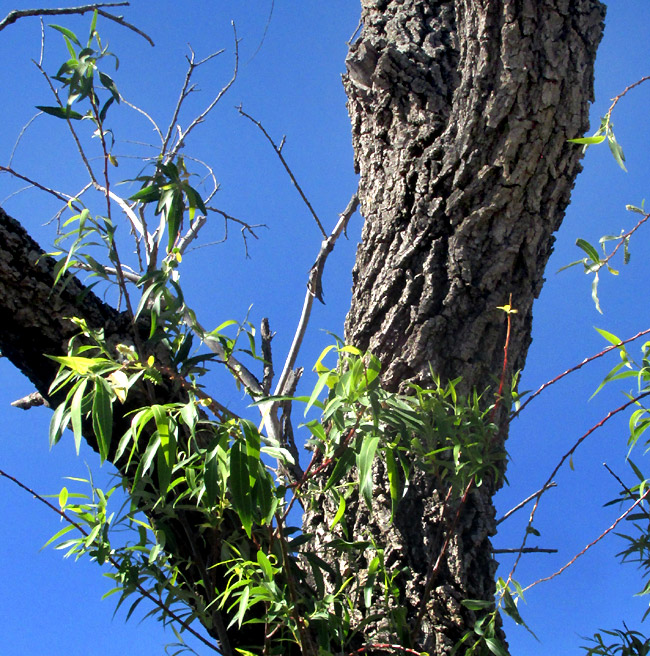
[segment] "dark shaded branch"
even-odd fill
[[[8,13],[6,17],[0,22],[0,32],[9,25],[13,24],[19,19],[25,17],[63,15],[68,15],[77,14],[82,15],[88,12],[97,10],[98,14],[107,19],[117,23],[133,31],[141,36],[149,42],[151,46],[155,45],[152,39],[148,35],[132,24],[128,22],[121,16],[115,16],[101,8],[108,7],[115,7],[130,6],[130,2],[120,2],[98,3],[74,7],[62,8],[40,8],[34,9],[14,10]]]

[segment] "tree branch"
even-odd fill
[[[130,2],[118,2],[98,3],[74,7],[62,8],[45,8],[16,10],[10,11],[4,19],[0,23],[0,31],[24,17],[42,16],[65,15],[78,14],[82,15],[88,12],[97,10],[98,14],[107,19],[115,22],[135,32],[147,40],[151,46],[155,45],[152,39],[145,33],[135,26],[128,22],[121,16],[116,16],[107,12],[102,9],[104,7],[115,7],[130,6]]]

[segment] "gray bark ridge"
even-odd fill
[[[507,304],[511,293],[516,310],[509,352],[510,374],[523,367],[530,340],[533,302],[542,288],[544,269],[580,166],[581,149],[566,141],[587,131],[589,103],[593,98],[593,67],[604,24],[604,6],[596,0],[362,0],[363,35],[350,48],[344,82],[351,119],[356,171],[360,173],[359,196],[365,223],[353,273],[353,297],[346,323],[346,342],[376,354],[384,366],[383,383],[388,390],[405,389],[407,382],[427,383],[430,366],[445,381],[462,375],[464,391],[496,389],[503,361],[506,318],[497,307]],[[445,655],[472,625],[475,616],[461,605],[462,599],[493,599],[495,566],[489,538],[495,531],[492,498],[496,485],[486,485],[473,491],[463,509],[420,626],[413,627],[418,649]],[[390,525],[386,479],[378,469],[373,512],[358,503],[347,523],[355,528],[349,539],[372,538],[385,549],[384,557],[393,572],[405,567],[408,573],[397,578],[409,623],[416,619],[424,583],[450,524],[441,520],[444,492],[431,477],[416,472],[394,524]],[[324,543],[332,537],[322,528],[323,512],[307,516],[304,527]]]

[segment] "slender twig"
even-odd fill
[[[520,414],[529,403],[546,389],[568,375],[580,369],[587,364],[605,355],[615,349],[617,349],[643,336],[650,334],[650,328],[638,333],[631,337],[621,341],[617,344],[609,346],[592,356],[586,358],[578,364],[568,369],[559,375],[543,384],[531,395],[520,406],[516,411],[511,414],[511,420]]]
[[[251,62],[254,59],[261,49],[263,45],[266,38],[271,21],[273,15],[275,4],[275,0],[271,0],[271,4],[270,9],[261,39],[256,49],[253,54],[248,61],[247,64]]]
[[[557,553],[558,549],[551,548],[531,547],[527,547],[521,552],[526,553]],[[496,554],[501,553],[520,553],[520,548],[502,548],[500,549],[493,549],[492,553]]]
[[[67,205],[69,201],[73,200],[73,197],[48,187],[24,175],[17,172],[12,168],[0,165],[0,172],[7,172],[15,177],[24,181],[37,188],[54,196],[59,200],[63,201]],[[71,206],[77,211],[81,210],[73,204]]]
[[[139,593],[165,612],[174,621],[211,649],[218,652],[220,651],[220,647],[210,642],[206,638],[196,631],[172,610],[168,604],[158,599],[143,587],[139,584],[135,584]],[[79,531],[83,536],[88,537],[88,532],[79,524],[66,514],[63,510],[58,508],[42,496],[0,468],[0,477],[5,477],[23,490],[30,494],[37,500],[45,505],[70,525]],[[109,554],[106,559],[116,570],[120,570],[120,564]]]
[[[603,465],[610,474],[619,483],[630,499],[634,498],[634,494],[625,484],[621,479],[607,464],[608,463],[603,463]],[[643,512],[650,520],[650,512],[642,507]]]
[[[124,97],[120,96],[122,103],[144,116],[152,125],[155,131],[160,139],[162,145],[164,142],[162,133],[159,127],[155,121],[146,111],[134,104],[125,99]]]
[[[650,494],[650,489],[647,489],[645,493],[641,496],[622,514],[604,531],[595,539],[586,546],[561,568],[549,576],[538,579],[524,588],[523,591],[526,591],[535,586],[543,582],[549,581],[563,573],[567,568],[574,564],[576,560],[587,552],[592,547],[604,538],[609,533],[638,505]]]
[[[83,147],[70,119],[66,118],[66,122],[77,147],[77,149],[86,168],[89,176],[93,183],[98,184],[96,177],[85,154]],[[60,99],[58,92],[55,88],[49,76],[40,63],[33,62],[44,77],[60,108],[64,109],[65,106]]]
[[[24,134],[31,124],[36,118],[42,114],[42,112],[38,112],[30,118],[26,124],[22,127],[20,132],[15,142],[10,155],[8,163],[8,166],[11,166],[13,161],[14,156],[20,142]]]
[[[76,7],[60,8],[45,8],[18,10],[11,11],[0,23],[0,32],[9,25],[14,23],[20,18],[26,17],[41,16],[66,15],[77,14],[82,15],[88,12],[97,10],[98,14],[107,19],[115,22],[135,32],[144,38],[154,47],[154,42],[148,35],[135,26],[128,22],[121,16],[116,16],[102,9],[106,7],[116,7],[129,6],[130,2],[111,2],[107,3],[98,3]]]
[[[650,76],[645,76],[625,88],[622,92],[612,99],[612,103],[610,107],[607,112],[607,116],[610,116],[618,102],[631,90],[645,82],[650,79]]]
[[[291,180],[316,222],[321,233],[325,239],[329,238],[318,216],[295,177],[292,171],[282,153],[282,147],[284,143],[284,138],[279,147],[275,142],[261,123],[245,112],[243,110],[241,104],[237,109],[242,116],[250,120],[253,124],[257,126],[269,142],[279,158]]]
[[[359,205],[359,200],[356,192],[350,200],[331,234],[323,241],[318,255],[311,269],[301,315],[291,347],[275,390],[275,396],[281,396],[286,394],[286,386],[289,375],[295,364],[309,320],[314,298],[318,298],[322,303],[322,285],[321,281],[324,268],[327,258],[333,249],[336,242]]]
[[[261,322],[261,327],[260,331],[262,355],[264,362],[264,369],[262,383],[262,389],[264,394],[269,395],[274,374],[271,342],[274,336],[270,329],[268,318],[264,317]]]
[[[235,82],[238,74],[239,62],[239,43],[236,28],[234,22],[232,24],[235,44],[233,73],[231,78],[207,107],[197,116],[192,121],[184,132],[178,127],[178,138],[175,144],[165,157],[166,161],[172,160],[183,146],[185,141],[188,136],[197,125],[204,121],[206,117],[219,102]],[[192,69],[208,61],[222,51],[220,51],[205,58],[198,63],[194,63],[193,54],[190,63]],[[174,115],[176,119],[184,98],[181,97]],[[168,132],[163,149],[163,154],[169,143],[170,131]],[[185,97],[189,92],[184,85]],[[174,121],[168,126],[173,129]],[[189,76],[185,79],[189,82]]]
[[[531,501],[542,494],[547,488],[557,487],[557,483],[553,482],[548,483],[539,490],[529,496],[507,512],[500,518],[496,521],[496,525],[497,525],[509,518],[513,514],[527,505]]]
[[[368,650],[376,650],[378,649],[384,651],[391,650],[414,656],[422,656],[422,652],[394,644],[386,643],[370,643],[348,654],[348,656],[354,656],[364,654],[368,652]]]
[[[126,265],[122,265],[122,275],[124,279],[137,284],[141,278],[140,274],[126,268]],[[84,271],[95,272],[95,268],[83,262],[77,262],[70,267],[72,268],[79,269]],[[105,272],[109,275],[117,276],[117,270],[113,267],[102,266]]]
[[[553,480],[562,466],[574,453],[577,449],[587,438],[608,421],[619,413],[636,403],[641,399],[650,396],[650,391],[638,395],[617,408],[608,412],[606,416],[584,433],[562,457],[551,473],[543,487],[546,488]],[[529,517],[527,528],[531,527],[539,505],[543,492],[538,495]],[[521,552],[516,559],[506,581],[506,587],[512,581],[521,557]],[[520,548],[523,550],[526,546],[530,532],[526,529]]]

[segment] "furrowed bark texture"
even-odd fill
[[[588,130],[588,105],[593,93],[593,64],[603,28],[604,6],[596,0],[362,0],[363,34],[350,50],[344,82],[349,101],[356,166],[360,174],[359,194],[365,225],[353,275],[353,298],[346,324],[346,341],[377,355],[384,365],[383,384],[390,390],[404,389],[407,382],[429,380],[429,366],[445,380],[463,376],[463,390],[496,390],[503,362],[505,314],[496,307],[508,303],[510,293],[516,310],[509,350],[509,374],[523,366],[530,341],[533,301],[542,289],[544,268],[580,167],[581,149],[565,141]],[[495,530],[492,496],[495,486],[485,485],[469,494],[420,626],[414,628],[415,647],[436,655],[447,654],[473,623],[473,615],[461,606],[462,599],[491,599],[494,592],[494,564],[489,537]],[[441,524],[443,493],[429,477],[416,473],[393,526],[385,480],[378,474],[374,512],[348,501],[355,540],[371,536],[384,546],[388,569],[408,568],[398,581],[409,621],[416,619],[426,578],[438,554],[449,523]],[[308,515],[305,527],[324,543],[330,538],[323,526],[323,513]],[[377,635],[366,634],[368,642],[377,642]]]

